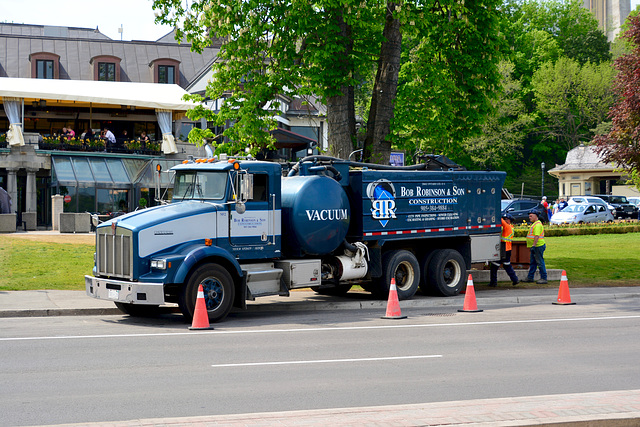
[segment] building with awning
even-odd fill
[[[0,93],[7,116],[10,122],[10,132],[7,136],[8,145],[25,145],[21,133],[25,126],[25,106],[30,114],[29,119],[36,117],[47,117],[50,110],[59,115],[64,114],[65,109],[71,109],[76,113],[75,120],[88,121],[90,129],[94,126],[94,110],[96,119],[101,118],[136,117],[140,119],[148,119],[155,115],[162,132],[163,150],[165,154],[177,153],[172,127],[173,120],[182,118],[187,110],[196,105],[182,98],[189,93],[176,84],[165,84],[79,80],[62,80],[0,77]]]

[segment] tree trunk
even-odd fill
[[[335,157],[346,159],[353,150],[352,136],[355,132],[354,108],[353,87],[344,86],[341,89],[344,94],[328,98],[327,109],[328,141],[330,154]]]
[[[399,20],[393,18],[393,12],[398,4],[390,0],[387,4],[385,26],[383,32],[383,41],[381,47],[381,51],[367,124],[367,130],[364,145],[364,161],[382,164],[389,164],[391,148],[391,143],[388,139],[394,112],[394,102],[396,97],[400,64],[402,34]]]
[[[327,116],[328,138],[329,151],[331,155],[343,159],[347,159],[349,155],[353,150],[353,138],[355,138],[355,117],[354,90],[352,86],[344,86],[339,87],[341,94],[327,98]],[[345,44],[344,51],[336,59],[336,66],[341,67],[344,71],[345,75],[351,75],[352,71],[349,59],[353,48],[353,43],[351,26],[344,22],[341,13],[336,13],[338,25]]]

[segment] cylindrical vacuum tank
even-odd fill
[[[284,253],[290,256],[315,255],[324,255],[329,254],[339,247],[345,239],[349,227],[350,215],[349,201],[345,192],[341,185],[333,179],[323,176],[295,176],[282,179],[282,236]]]

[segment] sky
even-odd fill
[[[142,40],[154,41],[172,31],[170,27],[157,25],[153,22],[155,17],[152,8],[153,0],[0,0],[0,22],[88,28],[96,29],[96,25],[102,33],[114,40]],[[639,4],[640,0],[631,0],[631,11]],[[122,26],[122,35],[117,31]]]
[[[152,8],[153,0],[5,0],[0,0],[0,22],[87,28],[99,28],[100,32],[112,39],[121,40],[121,35],[117,30],[122,26],[122,40],[147,40],[154,41],[165,35],[171,31],[171,27],[156,25],[154,21],[155,16]]]

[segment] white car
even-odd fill
[[[561,211],[553,215],[550,221],[551,224],[569,224],[573,223],[578,224],[582,223],[605,222],[614,222],[614,217],[604,204],[586,203],[574,203],[571,204]]]
[[[640,208],[640,197],[627,197],[628,202],[633,205],[639,208]]]
[[[584,204],[586,203],[601,204],[605,205],[611,213],[615,220],[616,214],[615,207],[611,205],[602,199],[598,197],[592,196],[573,196],[569,198],[568,203],[569,205],[576,204]]]

